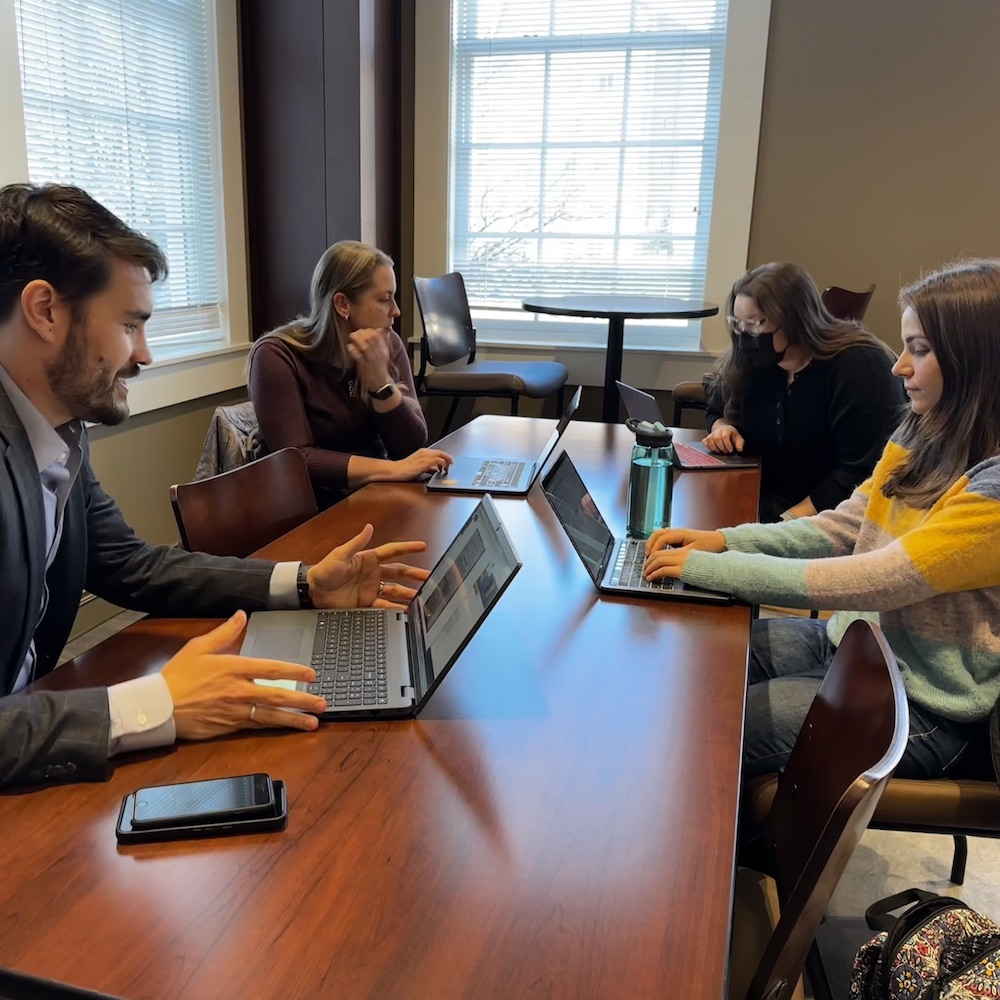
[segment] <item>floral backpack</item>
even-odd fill
[[[1000,926],[970,908],[958,899],[916,889],[911,889],[874,903],[866,912],[868,927],[881,932],[858,951],[854,963],[850,995],[853,1000],[980,1000],[984,998],[1000,998]],[[889,914],[908,903],[913,904],[896,918]]]

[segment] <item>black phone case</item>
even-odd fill
[[[274,778],[273,782],[276,808],[274,815],[235,820],[231,819],[217,823],[205,823],[189,826],[168,826],[153,828],[133,829],[131,822],[135,792],[130,793],[123,799],[118,818],[116,833],[118,844],[130,844],[279,831],[287,826],[287,797],[284,782]]]

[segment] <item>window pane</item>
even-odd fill
[[[450,266],[464,273],[471,300],[493,309],[516,308],[523,297],[578,292],[610,292],[700,299],[703,295],[718,135],[727,6],[722,0],[526,0],[454,0]]]
[[[187,352],[217,346],[223,341],[220,218],[216,179],[218,175],[215,70],[210,0],[173,0],[159,3],[137,0],[16,0],[29,175],[32,181],[76,184],[159,244],[169,259],[170,276],[154,286],[155,313],[147,329],[151,341],[183,343]]]

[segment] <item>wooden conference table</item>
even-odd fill
[[[625,320],[630,319],[680,319],[703,318],[715,315],[720,311],[715,304],[666,297],[611,294],[577,294],[552,297],[536,297],[522,301],[522,308],[526,311],[541,314],[590,318],[608,318],[608,328],[602,418],[606,424],[618,422],[619,402],[615,381],[621,379]]]
[[[119,763],[110,781],[5,794],[0,807],[0,965],[131,998],[370,998],[374,1000],[660,997],[724,997],[750,608],[600,598],[535,487],[530,498],[497,501],[524,565],[418,720],[334,723],[309,734],[261,732],[146,754]],[[139,786],[265,770],[288,784],[289,818],[285,832],[117,848],[114,831],[121,798]],[[430,567],[474,506],[473,498],[428,495],[419,483],[370,486],[268,546],[261,555],[313,561],[371,520],[377,542],[422,536],[429,544],[419,561]],[[210,621],[146,619],[46,677],[47,688],[106,683],[160,668],[185,640],[210,628]],[[629,436],[624,426],[573,423],[563,439],[613,530],[622,531]],[[678,475],[673,522],[708,528],[753,517],[758,497],[756,471]],[[449,437],[446,446],[472,454],[537,454],[553,421],[482,416]]]

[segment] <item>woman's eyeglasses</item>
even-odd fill
[[[746,333],[755,336],[774,331],[766,331],[763,329],[770,321],[764,317],[742,321],[736,317],[731,315],[727,317],[727,323],[730,330],[736,334]]]

